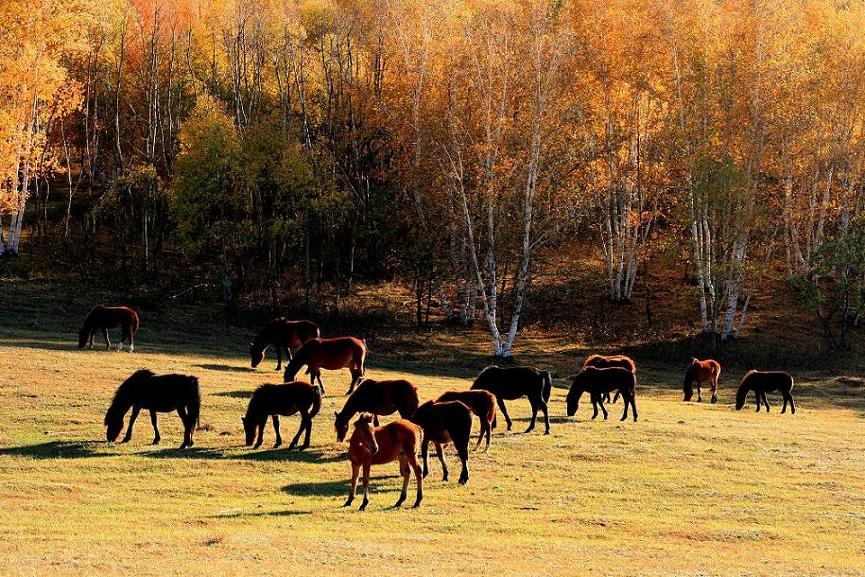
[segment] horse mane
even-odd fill
[[[374,419],[373,415],[369,413],[361,413],[358,418],[355,422],[356,427],[363,424],[372,424]]]
[[[591,362],[597,359],[602,358],[603,358],[603,356],[598,354],[592,354],[588,356],[587,356],[585,360],[584,359],[583,368],[584,368]]]

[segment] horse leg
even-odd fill
[[[593,407],[593,413],[592,417],[593,421],[597,417],[598,413],[598,395],[592,394],[590,396]]]
[[[350,493],[346,501],[342,507],[346,507],[351,505],[355,497],[358,478],[360,468],[359,464],[352,463],[352,474],[350,486]]]
[[[512,422],[507,412],[506,408],[502,399],[497,396],[496,398],[498,406],[501,412],[505,418],[507,426],[507,430],[510,431],[512,427]]]
[[[301,423],[299,428],[296,434],[289,445],[289,449],[293,449],[296,445],[302,432],[306,429],[308,420],[309,420],[308,414],[304,409],[300,411]],[[307,434],[305,444],[302,448],[308,447],[309,439],[308,440],[309,434]]]
[[[621,417],[620,421],[625,421],[627,418],[631,397],[630,391],[622,394],[624,406],[623,416]]]
[[[259,421],[256,429],[258,432],[255,437],[255,443],[251,448],[255,449],[259,448],[264,441],[264,428],[267,424],[267,415],[263,415]]]
[[[444,456],[444,451],[443,447],[440,443],[436,442],[437,455],[442,467],[443,475],[443,481],[448,481],[448,471]]]
[[[88,348],[91,349],[93,348],[93,339],[96,331],[96,327],[90,330],[90,331],[88,339]]]
[[[394,508],[399,508],[405,500],[407,496],[407,490],[411,475],[411,471],[406,458],[405,453],[401,453],[399,456],[400,473],[403,479],[403,484],[400,496],[394,506]]]
[[[127,426],[127,431],[121,443],[128,443],[131,439],[133,426],[136,419],[140,411],[140,406],[134,405],[132,411],[128,427]]]
[[[783,402],[783,406],[781,411],[781,415],[782,414],[786,413],[788,402],[787,395],[786,393],[782,391]]]
[[[179,449],[184,449],[192,446],[191,430],[194,423],[192,425],[188,425],[188,413],[184,407],[178,407],[177,412],[180,417],[185,429],[184,434],[184,438],[182,443]]]
[[[131,354],[134,350],[134,335],[131,327],[130,326],[128,334],[129,340],[129,351]]]
[[[491,439],[491,427],[489,423],[487,423],[486,434],[486,443],[485,447],[484,452],[487,452],[489,450]]]
[[[469,424],[469,429],[465,431],[460,431],[458,435],[459,439],[454,439],[454,444],[462,464],[462,471],[458,482],[463,485],[467,484],[469,479],[468,462],[468,446],[471,432]]]
[[[790,406],[792,415],[793,414],[795,414],[796,410],[796,409],[793,397],[791,392],[787,393]]]
[[[350,395],[354,390],[356,384],[359,380],[362,374],[359,370],[352,368],[350,370],[352,378],[349,388],[346,395]]]
[[[601,409],[602,413],[603,411],[604,420],[608,420],[608,412],[605,407],[602,396],[599,400],[599,405]]]
[[[363,465],[363,484],[364,494],[362,503],[360,507],[361,512],[365,510],[368,504],[369,500],[369,482],[371,463],[366,461]]]
[[[635,400],[635,390],[634,393],[630,393],[630,401],[632,408],[633,418],[634,422],[636,422],[638,418],[636,405]]]
[[[157,423],[157,415],[156,411],[152,410],[150,412],[151,423],[154,431],[154,439],[152,445],[158,445],[161,439]]]
[[[770,412],[770,406],[767,399],[766,393],[764,390],[761,395],[763,403],[764,403],[767,412]]]
[[[429,474],[428,463],[429,441],[425,439],[421,446],[421,451],[423,466],[422,474],[424,478]]]
[[[540,406],[542,411],[544,415],[545,431],[545,435],[550,435],[550,424],[548,412],[548,405],[546,401],[545,402],[542,396],[540,399]]]
[[[417,482],[417,493],[416,500],[412,508],[418,508],[420,505],[423,498],[423,477],[420,466],[417,462],[416,456],[413,451],[406,453],[406,459],[414,472]]]
[[[103,328],[103,335],[106,345],[106,350],[110,350],[111,342],[110,344],[109,336],[109,332],[107,328]]]
[[[279,420],[278,415],[274,414],[272,416],[273,427],[276,435],[276,440],[275,444],[273,448],[275,449],[281,446],[282,442],[280,433]]]
[[[710,402],[713,404],[717,402],[717,389],[718,385],[717,380],[717,375],[713,375],[711,385],[711,392],[712,394]]]
[[[374,414],[373,419],[374,426],[378,427],[379,426],[380,426],[379,416],[376,414]]]
[[[621,394],[619,390],[617,390],[613,399],[612,403],[615,404],[619,399]]]
[[[275,369],[275,371],[279,371],[281,370],[282,362],[282,348],[279,344],[274,348],[276,349],[277,361],[277,365]]]
[[[698,402],[702,402],[701,387],[701,382],[699,381],[697,382]]]
[[[477,451],[479,448],[484,436],[487,431],[489,427],[489,423],[483,418],[479,416],[480,424],[480,431],[477,440],[477,442],[473,450]]]
[[[530,397],[529,400],[532,412],[532,416],[529,424],[527,428],[523,433],[529,433],[535,428],[536,424],[537,415],[538,409],[538,404],[537,400],[534,400]]]
[[[129,339],[129,335],[130,327],[127,325],[121,325],[121,337],[118,346],[118,352],[122,351],[123,345],[125,341]]]
[[[760,393],[759,391],[755,389],[754,391],[756,402],[757,407],[756,408],[756,412],[760,412],[761,406],[761,400]]]

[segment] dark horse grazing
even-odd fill
[[[575,377],[567,396],[567,416],[573,416],[578,409],[579,401],[584,392],[589,392],[594,409],[593,420],[598,414],[599,405],[606,421],[608,413],[603,404],[603,395],[616,389],[624,399],[624,412],[621,420],[626,421],[629,405],[633,408],[633,418],[635,422],[638,418],[635,397],[636,377],[634,373],[624,368],[618,367],[605,368],[587,367]]]
[[[690,401],[693,395],[693,387],[696,382],[698,395],[698,402],[702,402],[701,388],[701,384],[707,382],[711,382],[711,403],[717,403],[717,393],[718,379],[721,369],[720,363],[712,359],[700,360],[696,358],[692,358],[692,362],[686,371],[683,386],[684,397],[682,401]]]
[[[635,374],[637,371],[635,362],[630,357],[623,355],[610,355],[608,356],[593,354],[587,357],[584,362],[582,368],[590,367],[603,368],[620,367],[628,370]],[[604,400],[610,402],[610,393],[604,394]],[[614,403],[617,401],[619,396],[618,390],[612,401]]]
[[[149,411],[155,435],[153,445],[160,443],[160,436],[157,424],[157,412],[170,412],[176,410],[184,425],[184,439],[180,449],[193,446],[192,433],[198,422],[200,411],[200,391],[197,377],[177,374],[157,375],[148,370],[140,369],[120,385],[106,414],[104,422],[107,428],[106,437],[109,442],[114,442],[123,427],[125,414],[132,408],[132,412],[126,434],[121,443],[126,443],[131,439],[134,422],[142,409]]]
[[[353,393],[349,397],[341,411],[335,413],[335,427],[338,441],[343,441],[347,433],[350,420],[355,413],[372,413],[376,426],[378,426],[378,416],[388,415],[398,412],[401,417],[407,419],[411,417],[417,409],[419,402],[416,386],[407,380],[382,380],[364,379]]]
[[[549,434],[550,427],[547,404],[551,393],[551,377],[549,372],[532,367],[512,367],[502,368],[495,366],[489,366],[481,371],[472,385],[471,390],[481,389],[489,391],[496,396],[498,406],[506,420],[508,430],[511,430],[512,423],[503,401],[519,399],[524,396],[528,397],[532,410],[532,416],[526,434],[535,428],[538,408],[543,411],[545,424],[545,434]]]
[[[122,350],[124,340],[128,341],[130,353],[134,351],[134,335],[139,327],[139,317],[136,311],[126,306],[120,306],[114,307],[102,305],[95,305],[86,317],[79,333],[79,350],[88,345],[92,349],[94,332],[101,329],[106,345],[106,349],[110,349],[109,330],[120,327],[123,331],[117,351]]]
[[[281,384],[263,384],[255,390],[250,400],[246,415],[242,420],[245,432],[246,445],[251,446],[255,438],[254,448],[261,447],[267,416],[271,416],[276,437],[274,448],[280,447],[282,443],[279,425],[279,416],[289,416],[299,413],[301,418],[300,427],[290,444],[289,449],[294,448],[303,432],[306,431],[304,442],[300,449],[306,449],[310,443],[312,420],[319,412],[322,398],[318,386],[299,381]]]
[[[349,442],[348,456],[352,467],[352,476],[349,496],[343,506],[350,506],[355,496],[360,468],[363,467],[363,479],[364,495],[360,510],[365,510],[369,501],[369,478],[371,465],[388,463],[399,459],[400,471],[403,478],[403,486],[400,496],[393,508],[400,507],[406,498],[411,473],[413,470],[417,481],[417,495],[413,508],[419,507],[423,498],[423,476],[416,456],[423,439],[423,432],[419,426],[405,419],[399,419],[382,427],[373,427],[371,415],[361,415],[355,423],[355,428]]]
[[[328,339],[314,338],[304,343],[291,360],[285,369],[284,376],[284,382],[292,381],[302,366],[307,365],[307,372],[310,376],[310,382],[314,384],[316,378],[324,393],[324,387],[319,373],[322,368],[329,370],[350,369],[352,380],[347,394],[351,394],[356,383],[365,373],[365,360],[367,352],[364,342],[359,339],[351,337],[339,337]]]
[[[424,478],[429,474],[428,461],[429,442],[435,443],[443,473],[443,481],[448,481],[448,471],[444,457],[443,445],[453,442],[462,464],[462,470],[459,481],[460,484],[466,484],[469,478],[468,465],[468,446],[471,434],[472,417],[469,407],[460,401],[450,401],[440,402],[428,401],[419,407],[410,420],[421,426],[424,436],[422,447],[423,471]]]
[[[490,445],[491,429],[496,427],[496,397],[488,391],[477,389],[479,390],[459,391],[448,391],[441,395],[436,402],[453,401],[462,401],[473,413],[479,417],[480,423],[480,431],[475,448],[476,451],[480,445],[483,438],[486,437],[486,442],[485,451],[488,451]]]
[[[760,412],[761,402],[765,405],[766,411],[769,412],[769,406],[765,393],[777,391],[781,393],[784,399],[784,403],[781,413],[785,413],[789,402],[792,414],[795,414],[796,410],[795,404],[791,393],[794,385],[793,377],[786,372],[776,371],[761,371],[751,370],[743,377],[736,394],[736,410],[742,409],[745,403],[748,392],[754,390],[757,406],[756,412]]]
[[[292,350],[298,348],[311,339],[320,337],[319,327],[314,323],[307,320],[291,321],[282,317],[278,317],[265,325],[250,345],[251,368],[255,368],[263,361],[266,349],[271,345],[275,347],[277,358],[276,372],[282,369],[282,354],[285,353],[290,362],[292,358]]]

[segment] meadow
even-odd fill
[[[755,414],[752,401],[739,413],[732,408],[734,389],[743,371],[722,372],[718,404],[681,403],[681,376],[688,359],[640,364],[637,400],[641,420],[620,423],[621,404],[611,405],[610,421],[593,421],[586,397],[575,418],[564,417],[568,369],[578,361],[573,351],[528,334],[522,348],[527,358],[556,368],[551,403],[552,435],[522,434],[530,415],[526,400],[509,403],[515,431],[507,433],[501,419],[489,453],[471,453],[469,485],[457,485],[458,460],[448,452],[453,481],[441,483],[438,463],[432,458],[422,508],[392,510],[400,485],[396,463],[373,469],[370,510],[343,509],[349,478],[345,444],[336,443],[332,414],[342,406],[348,371],[323,374],[328,393],[313,426],[312,446],[304,452],[270,449],[274,438],[269,425],[260,451],[244,447],[241,418],[252,390],[261,382],[279,382],[272,353],[257,370],[249,369],[247,332],[198,317],[182,308],[144,318],[135,353],[76,350],[75,332],[81,316],[45,297],[0,306],[0,573],[6,575],[264,575],[349,574],[646,575],[862,575],[865,571],[865,406],[861,379],[822,372],[796,371],[797,415],[780,415],[779,396],[771,396],[772,412]],[[102,416],[118,384],[137,368],[199,375],[203,394],[201,423],[192,450],[180,451],[181,425],[176,415],[160,415],[161,445],[151,447],[152,431],[145,415],[138,419],[133,440],[125,445],[105,443]],[[486,343],[478,333],[433,332],[423,337],[403,335],[405,353],[391,354],[371,343],[367,375],[378,378],[407,377],[419,386],[422,401],[449,389],[469,388]],[[290,439],[299,423],[296,417],[282,420],[283,437]],[[411,351],[437,351],[434,363]],[[193,327],[204,336],[193,341],[188,337]]]

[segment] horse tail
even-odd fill
[[[551,395],[551,385],[552,387],[551,379],[551,375],[549,371],[542,371],[541,374],[543,386],[542,392],[543,398],[545,403],[548,403]]]
[[[133,334],[137,333],[140,323],[140,316],[138,312],[133,309],[130,309],[132,313],[131,315],[130,332]]]
[[[190,377],[193,388],[193,393],[188,406],[188,417],[190,421],[195,423],[195,428],[200,430],[200,418],[201,396],[199,383],[197,377]]]
[[[487,422],[491,422],[491,428],[495,429],[497,425],[497,414],[496,403],[494,399],[489,408],[487,416]]]

